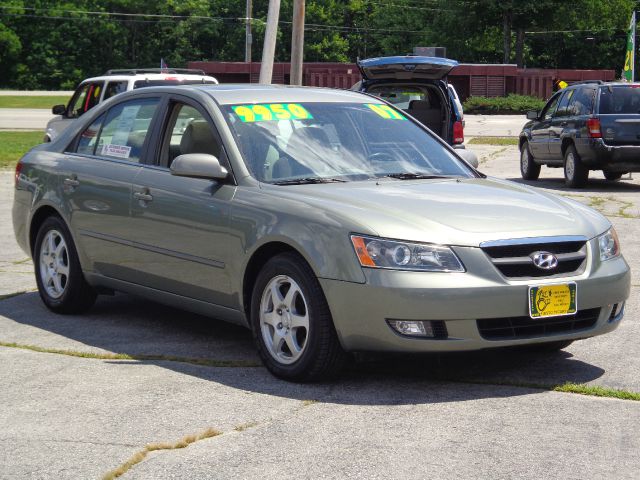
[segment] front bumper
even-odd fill
[[[617,328],[622,314],[611,320],[613,306],[627,300],[630,290],[630,270],[624,258],[620,257],[601,263],[591,255],[583,274],[561,278],[545,279],[509,280],[502,276],[487,260],[479,248],[455,247],[456,252],[468,269],[467,273],[434,273],[365,269],[366,283],[360,284],[320,278],[342,346],[349,351],[425,352],[434,351],[463,351],[573,339],[585,338],[609,332]],[[477,319],[528,317],[528,286],[533,285],[555,284],[573,282],[577,284],[577,311],[599,308],[600,312],[594,326],[570,332],[528,336],[514,339],[488,340],[481,336],[477,323]],[[417,320],[439,320],[445,322],[448,335],[446,339],[413,338],[399,335],[388,326],[387,319]]]

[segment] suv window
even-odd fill
[[[577,89],[570,103],[569,108],[573,115],[587,115],[592,114],[595,94],[595,89],[586,87],[582,87]]]
[[[573,89],[565,92],[562,96],[555,114],[554,117],[567,116],[572,115],[572,114],[568,107],[570,101],[573,97],[575,90]]]
[[[147,98],[133,100],[121,103],[110,109],[107,115],[95,149],[95,154],[100,156],[127,160],[133,162],[139,162],[143,146],[153,117],[159,102],[159,98]]]
[[[110,81],[106,87],[104,96],[103,100],[110,98],[115,95],[127,91],[127,87],[128,83],[127,81]]]
[[[637,85],[621,86],[609,86],[600,88],[600,101],[599,114],[636,114],[640,113],[640,89]]]
[[[178,103],[174,105],[166,132],[163,152],[160,165],[168,167],[177,156],[189,153],[204,153],[216,156],[222,165],[226,164],[220,138],[213,127],[197,109],[189,105]]]
[[[70,102],[67,109],[67,116],[70,118],[76,118],[82,115],[99,103],[102,90],[103,82],[94,82],[81,85],[75,93]]]
[[[556,109],[556,107],[560,98],[561,98],[561,94],[557,94],[547,105],[543,111],[541,115],[541,118],[545,120],[550,120],[553,115]]]

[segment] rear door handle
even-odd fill
[[[142,192],[136,192],[133,194],[134,198],[138,200],[141,203],[145,203],[150,202],[153,200],[153,196],[149,193],[149,189],[146,189]]]
[[[72,174],[70,178],[65,178],[63,182],[65,186],[72,187],[76,187],[80,185],[80,183],[77,179],[77,175],[76,174]]]

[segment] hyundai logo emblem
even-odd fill
[[[535,266],[540,269],[545,270],[550,270],[556,268],[558,264],[558,260],[556,256],[549,252],[543,251],[538,252],[534,252],[531,257]]]

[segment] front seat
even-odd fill
[[[440,108],[432,108],[429,101],[425,100],[412,100],[409,104],[407,112],[426,126],[433,131],[439,134],[442,130],[442,120]]]
[[[205,120],[192,121],[186,128],[180,143],[180,154],[199,153],[214,155],[219,159],[221,147],[209,125]]]

